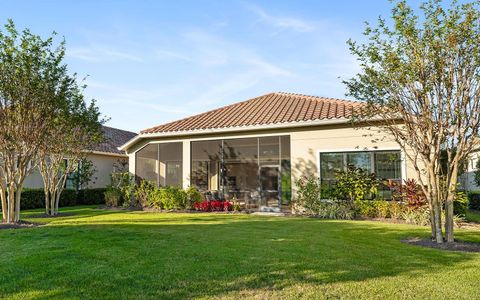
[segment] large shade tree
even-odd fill
[[[456,196],[459,171],[462,163],[478,144],[480,117],[480,21],[479,2],[461,4],[454,2],[446,6],[440,1],[431,0],[423,3],[417,13],[403,1],[395,1],[390,20],[380,18],[377,26],[372,26],[367,23],[365,32],[366,42],[360,43],[349,41],[351,52],[359,59],[361,70],[354,78],[345,82],[347,86],[349,95],[367,102],[367,108],[357,121],[366,122],[378,121],[375,124],[388,133],[403,149],[407,158],[416,170],[419,183],[429,203],[431,214],[432,236],[438,243],[454,241],[453,226],[453,203]],[[445,213],[445,223],[442,225],[442,209]],[[442,152],[447,154],[446,160],[442,161]]]

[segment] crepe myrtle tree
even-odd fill
[[[357,121],[371,123],[381,120],[375,124],[388,133],[401,147],[416,171],[419,183],[428,201],[430,209],[432,237],[438,243],[454,241],[453,222],[453,207],[461,164],[478,144],[480,116],[480,19],[479,1],[461,4],[454,1],[447,6],[440,1],[431,0],[423,3],[420,7],[418,16],[405,1],[394,1],[390,22],[380,18],[376,26],[367,25],[365,30],[366,42],[360,43],[349,40],[350,50],[360,63],[361,70],[355,77],[345,82],[348,94],[367,103],[365,111],[357,116]],[[443,233],[441,217],[443,206],[446,214]],[[446,152],[445,168],[442,168],[441,152]]]
[[[0,196],[2,208],[2,220],[6,223],[18,222],[20,217],[20,200],[22,188],[26,177],[37,165],[39,150],[48,142],[51,131],[55,124],[54,120],[60,106],[59,102],[63,101],[62,94],[66,67],[61,64],[64,51],[63,41],[58,47],[53,47],[53,38],[44,39],[31,33],[28,29],[19,32],[15,27],[13,21],[9,21],[0,32]]]
[[[103,141],[103,136],[101,126],[104,120],[100,119],[100,114],[98,109],[93,101],[87,104],[82,93],[76,83],[76,78],[65,74],[65,92],[62,96],[63,98],[62,107],[55,117],[55,122],[56,126],[51,130],[48,141],[39,151],[39,162],[38,166],[43,179],[44,187],[45,202],[46,214],[54,216],[58,214],[60,196],[66,185],[66,181],[72,173],[80,171],[78,167],[81,162],[86,162],[87,149],[91,149],[95,145]]]

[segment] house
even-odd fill
[[[103,142],[92,149],[87,149],[88,153],[86,158],[92,162],[95,170],[91,181],[88,185],[89,188],[102,188],[110,184],[110,176],[113,171],[122,166],[126,166],[128,163],[128,157],[125,153],[117,148],[136,136],[136,133],[119,129],[106,126],[102,126],[102,130],[105,138]],[[26,188],[43,188],[43,181],[39,171],[36,170],[26,178],[24,186]],[[67,182],[67,187],[73,187],[72,182]]]
[[[122,146],[129,158],[129,170],[139,180],[149,180],[159,186],[172,185],[186,187],[193,185],[205,192],[222,195],[225,199],[238,201],[248,208],[258,208],[279,209],[291,201],[297,189],[296,181],[303,176],[317,176],[324,185],[334,181],[335,170],[344,169],[350,164],[376,172],[378,177],[397,181],[415,176],[415,171],[407,166],[404,154],[397,143],[383,134],[365,127],[353,127],[351,121],[352,114],[364,104],[354,101],[278,92],[268,94],[172,122],[146,129]]]
[[[475,171],[478,171],[477,164],[480,157],[480,152],[477,150],[472,153],[469,157],[466,163],[466,167],[465,171],[460,177],[460,184],[461,188],[465,191],[479,191],[480,187],[476,184],[474,179],[475,177]]]

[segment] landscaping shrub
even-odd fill
[[[43,189],[24,189],[22,190],[21,199],[21,209],[27,209],[44,208],[45,206],[45,198]]]
[[[457,190],[456,196],[454,200],[454,215],[461,217],[465,217],[468,211],[469,204],[469,200],[467,196],[464,192],[458,191]]]
[[[232,202],[227,201],[215,200],[211,201],[205,200],[204,201],[195,203],[194,206],[196,210],[207,212],[214,211],[230,211],[232,210],[234,206]]]
[[[195,208],[195,204],[202,201],[203,197],[199,190],[194,186],[190,186],[186,189],[187,199],[188,199],[186,208],[190,209],[194,209]]]
[[[23,189],[21,197],[21,209],[28,209],[45,208],[45,197],[43,189]],[[73,189],[64,189],[60,196],[59,205],[60,207],[69,206],[73,206],[77,204],[77,192]]]
[[[76,190],[72,189],[64,189],[60,196],[59,203],[59,207],[72,206],[78,205],[77,204],[77,194]],[[46,205],[44,204],[41,206],[43,207]]]
[[[373,218],[377,217],[376,207],[375,206],[373,201],[365,200],[356,200],[354,204],[354,207],[356,212],[358,216],[369,218]]]
[[[317,217],[329,219],[353,219],[355,215],[355,211],[352,208],[350,203],[346,201],[322,200],[317,206],[315,212],[314,210],[314,215]]]
[[[403,213],[405,210],[406,206],[400,202],[396,201],[390,201],[389,204],[389,214],[390,218],[399,220],[402,219]]]
[[[406,223],[411,224],[423,226],[429,225],[430,223],[430,213],[428,207],[416,208],[410,208],[409,206],[409,208],[405,210],[402,214],[402,218]]]
[[[480,210],[480,191],[472,191],[468,193],[469,206],[471,209]]]
[[[150,198],[154,195],[152,195],[153,192],[156,188],[154,184],[148,181],[141,181],[139,185],[135,188],[134,192],[134,196],[142,207],[146,207],[150,205],[152,203],[148,203],[154,200]]]
[[[419,184],[413,179],[407,179],[409,180],[404,180],[403,184],[399,183],[393,181],[388,184],[389,187],[392,191],[392,196],[394,200],[406,203],[409,207],[414,208],[419,208],[425,206],[427,202],[426,197],[423,192]]]
[[[120,190],[116,188],[110,187],[109,186],[105,192],[105,204],[110,207],[116,207],[121,205],[122,198],[122,194]]]
[[[356,200],[363,200],[369,196],[373,196],[377,192],[379,183],[376,177],[375,173],[368,173],[366,170],[349,165],[346,171],[338,171],[335,176],[337,180],[336,188],[337,194],[343,196],[343,199],[349,200],[352,204]]]
[[[314,177],[303,177],[297,181],[298,190],[295,204],[304,209],[310,214],[316,214],[318,211],[319,205],[321,205],[321,192],[322,188],[318,179]]]
[[[105,204],[105,194],[106,188],[91,188],[93,189],[88,189],[82,190],[82,198],[78,197],[77,202],[77,204],[88,205],[101,204]]]

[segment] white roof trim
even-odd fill
[[[215,133],[228,133],[235,132],[261,130],[272,129],[291,128],[308,126],[342,124],[350,122],[351,118],[339,118],[335,119],[319,120],[314,120],[283,123],[242,126],[219,128],[200,129],[185,131],[177,131],[139,134],[118,148],[119,150],[124,151],[137,142],[142,139],[160,137],[171,137],[189,135],[199,135]]]
[[[129,157],[125,154],[124,154],[109,152],[99,151],[85,150],[84,152],[88,153],[89,154],[103,155],[108,156],[112,156],[125,158]]]

